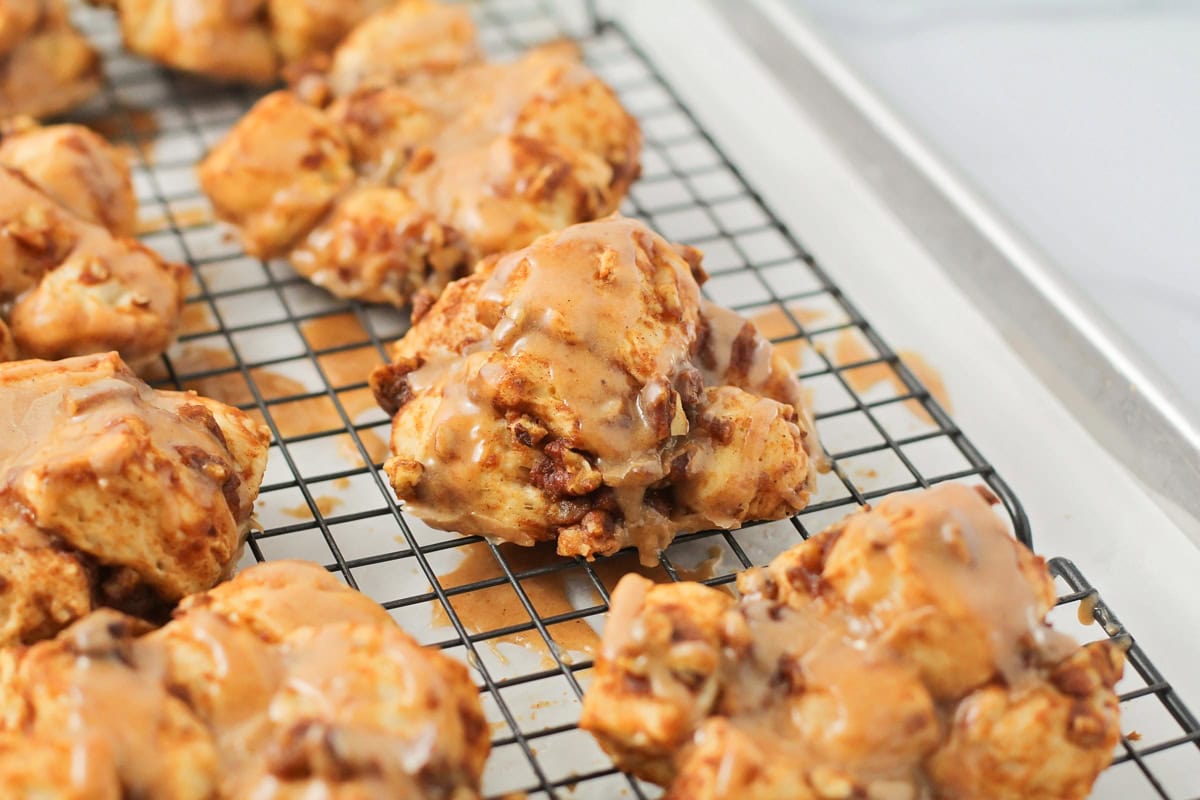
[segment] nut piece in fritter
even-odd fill
[[[671,800],[889,798],[1024,800],[1082,800],[1109,761],[1120,734],[1115,687],[1123,669],[1123,651],[1108,641],[1080,647],[1044,622],[1055,595],[1043,561],[1009,537],[981,494],[965,486],[945,485],[919,493],[893,496],[779,555],[768,567],[743,572],[738,579],[739,599],[697,583],[654,585],[632,574],[619,582],[581,722],[623,769],[665,786]]]
[[[43,117],[63,112],[84,101],[99,90],[101,81],[100,59],[86,38],[72,27],[64,0],[5,0],[0,6],[0,119],[23,115]]]
[[[0,780],[6,787],[70,798],[145,797],[196,800],[239,800],[243,798],[408,798],[412,800],[475,800],[489,747],[488,729],[476,689],[465,667],[436,650],[419,647],[379,606],[343,585],[317,564],[279,562],[255,566],[213,592],[189,597],[169,623],[155,631],[108,609],[93,613],[50,641],[0,651]],[[236,611],[244,607],[265,611],[273,620],[262,625]]]
[[[526,249],[483,261],[475,273],[452,284],[393,349],[394,363],[378,368],[370,380],[381,405],[394,416],[388,476],[407,508],[433,526],[466,534],[496,536],[525,545],[556,538],[560,554],[593,557],[635,544],[643,561],[651,564],[677,533],[714,527],[733,528],[750,519],[781,518],[804,507],[815,478],[811,456],[817,446],[798,383],[749,321],[702,301],[696,278],[700,267],[640,222],[614,217],[543,236]]]
[[[512,63],[475,63],[474,31],[466,10],[425,2],[405,2],[375,16],[354,31],[336,51],[329,74],[300,77],[295,92],[277,92],[261,100],[206,157],[198,174],[219,218],[237,226],[247,253],[266,258],[289,254],[296,270],[338,295],[405,305],[419,291],[434,295],[483,256],[524,246],[541,234],[615,211],[639,170],[640,131],[607,86],[581,64],[574,49],[560,46],[537,48]]]
[[[230,573],[242,549],[264,467],[269,437],[265,429],[238,410],[195,394],[152,390],[112,353],[53,362],[25,361],[0,365],[0,427],[8,433],[0,453],[0,553],[0,584],[0,642],[29,641],[51,635],[98,604],[109,605],[140,616],[159,617],[185,595],[211,587]]]
[[[135,367],[161,354],[174,338],[184,301],[186,268],[166,261],[133,239],[115,237],[103,228],[80,219],[39,190],[24,175],[0,165],[0,303],[7,307],[7,323],[20,356],[52,359],[114,350]],[[71,200],[80,200],[84,191]]]
[[[62,207],[84,221],[102,226],[117,236],[133,236],[136,230],[137,208],[130,170],[124,156],[100,135],[83,126],[69,124],[41,126],[28,117],[11,120],[0,126],[0,165],[16,170]]]

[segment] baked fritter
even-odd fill
[[[264,258],[288,256],[301,274],[339,296],[404,305],[419,291],[435,295],[483,256],[524,246],[541,234],[614,212],[639,171],[640,131],[609,88],[581,64],[574,49],[558,45],[535,49],[511,64],[475,64],[474,30],[464,9],[410,1],[370,18],[336,50],[328,75],[302,77],[295,92],[280,91],[263,98],[205,158],[198,173],[218,217],[237,227],[247,253]]]
[[[29,117],[19,117],[0,124],[0,165],[18,171],[59,205],[82,220],[104,227],[116,236],[134,236],[137,224],[137,204],[130,170],[124,155],[101,136],[85,126],[69,124],[41,126]]]
[[[316,54],[327,53],[362,22],[396,4],[398,0],[266,0],[266,12],[270,25],[271,36],[281,64],[286,65]],[[413,0],[400,0],[402,4]]]
[[[405,507],[436,528],[503,538],[524,545],[557,538],[558,553],[593,558],[634,544],[644,562],[652,565],[677,532],[736,527],[746,520],[783,517],[805,506],[814,481],[815,436],[795,377],[748,320],[701,300],[699,252],[676,248],[636,220],[613,217],[541,237],[524,250],[484,260],[473,275],[452,283],[427,312],[415,311],[413,328],[391,350],[394,363],[378,368],[370,379],[378,401],[394,418],[387,472]]]
[[[954,800],[1082,800],[1119,740],[1118,701],[1113,689],[1123,670],[1124,651],[1106,641],[1082,647],[1044,622],[1055,596],[1044,562],[1009,537],[981,494],[964,486],[945,485],[916,494],[894,495],[781,554],[768,566],[738,575],[739,598],[697,583],[654,585],[636,574],[619,582],[581,721],[622,768],[666,787],[671,800],[887,798]]]
[[[403,189],[365,185],[344,195],[331,212],[292,252],[291,259],[299,272],[338,296],[403,306],[409,302],[415,288],[437,294],[453,279],[461,274],[470,257],[468,244],[454,228],[439,223],[433,215],[416,204]]]
[[[61,113],[84,101],[99,90],[101,82],[100,58],[83,35],[72,27],[64,0],[0,0],[0,119],[21,115],[43,117]]]
[[[45,146],[48,159],[38,159],[30,177],[0,164],[0,303],[14,348],[5,356],[52,359],[114,350],[136,367],[160,355],[174,339],[184,302],[186,267],[166,261],[133,239],[115,236],[104,228],[77,216],[33,184],[38,181],[69,205],[88,207],[116,228],[128,224],[119,173],[106,158],[102,150],[94,149],[64,159],[55,138],[81,135],[51,127],[37,131],[30,149]],[[0,143],[0,159],[26,157],[19,138],[12,150]],[[107,212],[94,208],[112,190],[114,202]]]
[[[216,215],[240,228],[243,245],[249,254],[265,258],[284,255],[293,244],[315,226],[338,199],[355,181],[349,145],[336,123],[321,110],[303,103],[287,92],[274,92],[261,99],[199,165],[199,178],[214,207]]]
[[[393,4],[387,9],[372,15],[351,31],[333,53],[327,77],[335,94],[344,95],[366,85],[392,85],[419,75],[449,72],[479,59],[481,54],[476,38],[476,30],[468,9],[459,5],[449,5],[427,0],[409,0]]]
[[[480,776],[491,744],[477,691],[464,666],[435,650],[420,647],[376,604],[343,585],[319,566],[298,561],[256,565],[212,592],[188,597],[167,625],[150,633],[137,621],[106,609],[93,613],[50,641],[0,652],[0,784],[18,797],[184,800],[323,798],[330,800],[471,800],[479,797]]]
[[[284,65],[327,51],[368,15],[391,4],[394,0],[88,0],[95,5],[112,7],[116,11],[126,47],[133,52],[168,66],[222,80],[267,83],[275,81]]]
[[[0,365],[0,427],[5,433],[0,463],[0,644],[34,641],[51,635],[100,604],[149,618],[159,618],[185,595],[209,588],[230,574],[241,552],[266,461],[269,433],[239,410],[189,392],[155,391],[137,378],[114,353],[57,361],[22,361]]]

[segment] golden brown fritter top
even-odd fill
[[[389,7],[372,15],[351,31],[332,53],[327,78],[334,93],[344,95],[366,85],[393,85],[416,75],[451,71],[479,59],[481,54],[476,38],[476,29],[466,7],[422,0],[408,0],[394,3]]]
[[[1080,647],[1044,622],[1055,596],[1044,562],[1009,537],[980,492],[954,484],[887,499],[780,555],[768,566],[738,576],[740,599],[697,583],[653,585],[639,576],[627,576],[617,585],[592,686],[585,697],[582,721],[620,766],[667,787],[671,800],[889,798],[917,800],[1083,800],[1120,737],[1114,686],[1123,671],[1123,652],[1107,641]]]
[[[0,119],[21,115],[43,117],[61,113],[82,102],[99,90],[102,77],[99,57],[87,40],[71,25],[65,0],[0,0]]]
[[[543,236],[526,249],[483,261],[474,275],[453,283],[393,349],[394,363],[377,369],[371,381],[382,407],[394,415],[391,459],[384,466],[405,506],[433,526],[464,533],[496,536],[523,544],[557,538],[559,553],[591,557],[634,544],[649,564],[679,531],[736,526],[749,519],[778,518],[804,507],[814,478],[809,453],[817,447],[797,382],[749,321],[702,301],[695,275],[700,275],[697,251],[677,249],[638,221],[614,217]]]
[[[133,239],[115,236],[103,227],[80,218],[33,184],[35,180],[71,206],[91,206],[112,189],[114,199],[123,197],[118,172],[99,148],[77,153],[78,158],[64,159],[55,138],[75,135],[55,127],[35,131],[31,149],[47,145],[42,157],[32,161],[30,177],[2,164],[7,159],[18,161],[31,156],[19,136],[10,150],[7,141],[0,145],[0,312],[11,331],[12,349],[3,356],[52,359],[115,350],[135,367],[161,354],[174,338],[184,301],[186,268],[166,261]],[[110,208],[109,223],[118,226],[127,224],[118,199]],[[75,183],[71,176],[89,177]],[[98,173],[114,168],[102,178]]]
[[[579,62],[577,51],[563,45],[540,48],[509,64],[474,64],[474,31],[465,9],[406,2],[367,21],[337,49],[328,75],[301,77],[296,92],[277,92],[261,100],[208,155],[200,167],[200,181],[218,216],[239,229],[246,252],[263,258],[289,255],[295,267],[312,281],[341,296],[404,305],[420,289],[435,295],[482,256],[522,247],[541,234],[613,212],[639,171],[640,131],[609,88]]]
[[[349,33],[366,20],[397,4],[397,0],[266,0],[266,11],[272,41],[278,54],[280,63],[286,65],[314,55],[329,52]],[[414,0],[403,0],[398,4],[405,5]]]
[[[0,165],[18,171],[59,205],[82,220],[104,227],[117,236],[133,236],[136,230],[137,208],[130,169],[124,155],[98,134],[84,126],[69,124],[41,126],[28,117],[19,117],[0,124]]]
[[[7,52],[15,46],[25,37],[29,35],[38,24],[42,5],[40,0],[5,0],[0,6],[0,52]]]
[[[353,184],[355,178],[349,145],[337,124],[320,109],[303,103],[287,92],[274,92],[261,99],[199,165],[199,178],[218,216],[239,227],[247,253],[265,258],[280,255],[318,223],[337,198]]]
[[[256,566],[219,588],[219,601],[207,593],[190,597],[167,626],[148,633],[139,622],[109,610],[93,613],[50,641],[0,652],[0,783],[16,795],[101,800],[146,796],[162,800],[276,800],[320,797],[335,800],[471,800],[479,797],[479,781],[489,748],[488,729],[475,687],[464,666],[435,650],[421,647],[402,631],[382,608],[341,584],[317,564],[279,562]],[[230,608],[273,609],[279,603],[284,611],[267,626],[253,626]],[[312,594],[311,614],[297,614],[298,585]]]
[[[394,0],[88,0],[95,5],[112,6],[117,13],[125,45],[130,51],[168,66],[222,80],[269,83],[275,80],[284,65],[330,50],[350,30],[369,15],[390,5]]]
[[[232,571],[247,533],[270,439],[265,429],[238,410],[195,394],[151,390],[112,353],[53,362],[25,361],[0,365],[0,533],[0,644],[49,636],[98,605],[109,605],[154,619],[184,596],[213,586]]]

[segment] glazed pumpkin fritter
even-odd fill
[[[170,263],[132,238],[137,212],[129,168],[119,151],[94,132],[77,125],[39,126],[26,117],[0,125],[0,359],[31,358],[54,359],[116,350],[135,368],[159,356],[175,338],[185,298],[187,271],[182,265]]]
[[[671,245],[639,221],[614,217],[545,235],[523,250],[484,260],[474,274],[451,284],[429,310],[418,309],[412,329],[392,348],[393,363],[377,369],[370,381],[383,408],[393,414],[392,453],[384,467],[405,507],[436,528],[497,537],[525,545],[556,539],[559,554],[592,557],[636,545],[643,561],[652,564],[679,531],[736,527],[748,520],[783,517],[804,507],[814,484],[817,445],[798,381],[749,321],[701,299],[699,252]]]
[[[101,604],[158,620],[185,595],[209,588],[232,573],[249,528],[270,439],[265,429],[239,410],[189,392],[154,391],[134,375],[114,353],[56,361],[23,361],[0,364],[0,428],[5,432],[0,459],[0,644],[34,641],[51,635]]]
[[[464,666],[436,650],[418,646],[377,604],[344,585],[316,564],[283,561],[255,566],[214,590],[186,598],[168,624],[157,630],[108,609],[92,613],[50,641],[0,651],[0,783],[17,796],[118,800],[135,796],[160,800],[282,800],[320,797],[329,800],[476,800],[490,736],[476,689]]]
[[[1044,622],[1055,596],[1044,562],[1009,537],[981,494],[965,486],[944,485],[924,492],[892,496],[779,555],[768,567],[746,571],[738,576],[739,597],[696,583],[653,585],[637,575],[625,576],[616,588],[593,681],[585,696],[582,723],[623,768],[666,787],[670,800],[833,800],[837,798],[928,800],[1083,800],[1110,759],[1120,735],[1115,684],[1123,672],[1124,652],[1108,641],[1082,647]]]
[[[292,63],[327,52],[358,24],[372,14],[392,4],[395,0],[88,0],[94,5],[112,7],[117,15],[125,46],[132,52],[165,65],[220,80],[267,84],[277,79],[282,68]]]
[[[403,3],[364,22],[334,53],[329,71],[299,76],[295,90],[272,93],[257,103],[200,164],[200,181],[218,216],[238,229],[246,252],[264,258],[287,256],[302,275],[339,296],[404,306],[418,293],[435,295],[486,255],[522,247],[541,234],[614,212],[639,171],[640,131],[605,84],[580,63],[575,49],[559,45],[537,48],[511,63],[477,63],[473,28],[466,10],[429,3]]]

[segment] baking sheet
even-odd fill
[[[597,568],[550,558],[516,569],[495,560],[493,545],[436,531],[399,511],[377,469],[388,422],[365,393],[366,365],[407,326],[405,313],[340,302],[301,280],[282,261],[265,264],[245,257],[227,231],[212,224],[210,208],[195,184],[194,161],[238,119],[255,95],[245,90],[220,89],[114,53],[107,62],[112,85],[105,98],[80,114],[128,143],[137,163],[135,173],[145,241],[165,255],[193,264],[198,285],[189,303],[187,330],[164,363],[158,379],[238,400],[261,413],[276,435],[257,513],[263,526],[244,559],[299,557],[321,562],[391,609],[394,616],[422,642],[437,645],[476,668],[496,742],[484,785],[490,796],[528,788],[533,796],[610,797],[624,793],[654,797],[658,791],[616,773],[589,736],[575,729],[579,690],[588,684],[589,653],[563,644],[587,639],[578,626],[601,632],[607,581]],[[823,476],[813,508],[798,518],[732,533],[686,536],[668,551],[667,564],[677,574],[699,569],[710,582],[727,581],[744,563],[763,563],[798,540],[801,530],[820,530],[860,500],[941,477],[972,478],[987,472],[970,460],[940,417],[912,410],[915,401],[936,412],[939,407],[893,376],[869,383],[853,379],[855,370],[830,368],[847,336],[866,369],[877,368],[870,332],[825,284],[802,252],[776,225],[620,32],[611,31],[585,43],[588,59],[642,121],[648,137],[644,177],[624,210],[647,217],[666,236],[702,246],[712,278],[705,292],[759,320],[790,348],[811,392],[826,446],[842,455],[840,475]],[[490,3],[480,12],[485,45],[499,55],[558,35],[557,26],[536,3]],[[454,576],[466,561],[485,564],[492,557],[496,577],[484,591],[508,591],[511,619],[462,619],[467,593],[455,591]],[[111,20],[103,12],[81,11],[85,26],[111,53],[118,47]],[[538,608],[536,583],[560,585],[569,601],[566,610]],[[810,334],[813,347],[798,344],[801,326]]]

